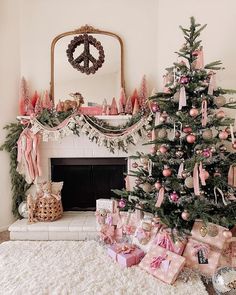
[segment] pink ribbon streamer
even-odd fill
[[[193,249],[193,255],[196,256],[197,256],[198,252],[201,251],[203,252],[206,259],[209,257],[210,248],[208,244],[204,244],[198,243],[200,244],[194,244]]]
[[[153,259],[150,264],[151,269],[155,269],[160,268],[161,265],[163,261],[165,261],[167,257],[167,255],[164,256],[164,255],[161,256],[153,257]]]
[[[208,89],[208,93],[209,95],[213,95],[213,91],[216,90],[216,83],[215,74],[216,73],[212,72],[211,73]]]
[[[185,106],[186,106],[186,93],[185,88],[183,85],[180,89],[179,102],[179,110],[183,109],[181,108]]]
[[[160,112],[159,111],[155,113],[155,121],[154,125],[156,126],[160,124]]]
[[[200,195],[199,180],[198,164],[199,163],[195,163],[194,169],[193,172],[193,180],[194,190],[194,194],[198,196]]]
[[[234,184],[234,170],[232,165],[230,165],[228,173],[228,185],[233,186]]]
[[[204,59],[203,52],[203,48],[201,47],[197,52],[197,57],[195,65],[195,69],[203,69],[204,67]]]
[[[203,99],[202,104],[202,127],[206,127],[207,123],[207,103],[206,99]]]
[[[182,173],[184,169],[184,163],[182,162],[179,167],[178,171],[177,178],[181,178],[180,179],[182,178]]]
[[[165,188],[161,187],[158,194],[157,203],[156,201],[155,207],[159,208],[160,206],[161,208],[161,205],[164,200],[164,189]]]
[[[206,185],[205,178],[205,170],[203,169],[202,162],[200,162],[199,167],[199,175],[201,182],[201,183],[204,187]]]

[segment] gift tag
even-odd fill
[[[208,235],[211,237],[216,237],[218,235],[219,231],[217,226],[215,225],[210,225],[207,227]]]
[[[201,264],[208,264],[208,259],[207,259],[203,250],[199,250],[197,254],[198,259],[198,263]]]
[[[200,229],[200,233],[202,237],[205,237],[207,235],[208,231],[206,226],[202,226]]]

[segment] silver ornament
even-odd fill
[[[26,218],[28,218],[28,210],[27,203],[28,202],[25,201],[21,202],[18,208],[18,211],[21,217]]]
[[[213,286],[217,294],[221,294],[234,295],[236,294],[236,268],[232,267],[224,267],[217,269],[215,273],[212,278],[212,280]]]
[[[161,139],[163,139],[167,137],[167,133],[166,129],[160,129],[158,132],[157,137]]]
[[[211,129],[207,129],[205,130],[204,130],[202,134],[202,138],[206,140],[209,140],[213,138],[213,133]]]

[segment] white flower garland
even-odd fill
[[[99,125],[95,123],[91,124],[88,117],[84,115],[77,116],[79,115],[69,117],[57,126],[52,128],[44,125],[37,120],[37,118],[31,118],[31,129],[34,134],[40,132],[42,135],[42,140],[46,142],[50,140],[57,141],[69,135],[73,134],[75,129],[79,129],[81,133],[85,133],[92,142],[94,138],[99,146],[105,145],[108,148],[118,148],[122,144],[126,150],[129,143],[137,144],[137,143],[141,138],[145,138],[147,133],[147,128],[151,128],[150,123],[152,120],[152,113],[147,117],[143,116],[138,122],[131,126],[126,128],[122,128],[114,131],[119,131],[119,134],[113,133],[112,132],[108,133],[102,132]]]

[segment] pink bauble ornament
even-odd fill
[[[228,230],[224,230],[223,233],[223,235],[227,240],[232,238],[232,232]]]
[[[179,199],[179,195],[174,191],[170,194],[170,200],[175,203],[177,203]]]
[[[181,214],[182,219],[186,221],[189,220],[190,214],[187,210],[184,210]]]
[[[133,163],[132,164],[132,168],[136,169],[139,165],[137,165],[139,164],[135,162]]]
[[[220,131],[218,136],[220,136],[218,137],[222,140],[226,140],[228,137],[228,132],[226,131]]]
[[[195,143],[196,139],[196,136],[194,134],[191,134],[187,135],[186,139],[188,143],[192,143],[191,144]]]
[[[235,141],[232,145],[232,148],[235,149],[236,149],[236,143]]]
[[[216,118],[221,119],[225,117],[225,112],[222,110],[216,113]]]
[[[160,153],[165,154],[168,150],[166,146],[164,145],[162,145],[162,147],[161,145],[159,149]]]
[[[185,76],[184,76],[180,77],[179,83],[180,82],[182,84],[187,84],[189,82],[189,78]]]
[[[157,150],[156,147],[152,147],[150,150],[150,153],[153,155],[155,155]]]
[[[206,158],[210,157],[211,156],[211,152],[210,149],[204,149],[202,152],[202,156]]]
[[[208,140],[212,139],[213,137],[213,133],[211,129],[207,129],[203,131],[202,135],[203,139]]]
[[[160,116],[160,122],[165,123],[167,121],[168,115],[166,112],[167,111],[163,111],[163,112]]]
[[[178,138],[180,138],[181,134],[180,131],[176,131],[175,133],[175,137]]]
[[[126,206],[126,201],[124,199],[120,199],[120,201],[118,203],[118,207],[123,208]]]
[[[186,133],[191,133],[192,132],[192,128],[188,125],[187,125],[183,127],[183,132]]]
[[[160,109],[157,103],[153,103],[151,106],[151,108],[152,112],[156,113],[156,112],[160,111]]]
[[[190,109],[189,113],[191,117],[195,117],[198,116],[199,112],[197,108],[196,107],[192,107],[194,108]]]
[[[148,132],[147,134],[147,138],[151,139],[152,137],[152,132]]]
[[[163,176],[168,177],[172,175],[172,171],[171,170],[168,166],[164,166],[164,168],[163,173],[162,171]]]
[[[157,190],[159,190],[162,186],[163,185],[159,182],[161,181],[157,181],[154,185]]]

